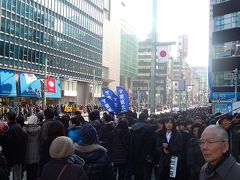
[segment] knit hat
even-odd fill
[[[27,117],[27,121],[23,122],[26,124],[37,124],[37,120],[38,120],[37,116],[33,115],[29,117]]]
[[[6,122],[0,121],[0,135],[4,135],[8,130],[9,128]]]
[[[54,159],[60,159],[68,157],[73,155],[74,153],[73,143],[71,139],[65,136],[60,136],[56,138],[52,143],[49,150],[50,157]]]
[[[89,145],[97,143],[97,133],[95,128],[90,124],[88,124],[84,125],[81,129],[80,136],[82,140],[84,146],[85,145]]]

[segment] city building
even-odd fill
[[[126,89],[131,93],[133,81],[137,76],[138,62],[137,64],[138,46],[138,39],[136,34],[136,30],[133,28],[131,20],[129,20],[129,15],[132,10],[133,10],[129,3],[129,1],[123,0],[121,2],[121,52],[120,73],[120,86],[125,88]]]
[[[200,97],[200,104],[202,105],[206,105],[208,104],[209,94],[208,82],[207,73],[208,75],[207,69],[208,71],[207,67],[197,66],[193,67],[190,68],[196,73],[199,78],[200,88],[198,93]]]
[[[240,99],[239,87],[237,85],[235,90],[235,85],[239,84],[239,78],[236,82],[234,79],[234,75],[233,70],[240,69],[240,40],[239,36],[240,32],[240,0],[216,0],[214,1],[210,1],[210,47],[209,70],[209,79],[210,95],[210,99],[213,105],[213,112],[220,112],[224,113],[230,111],[232,107],[232,102],[239,101]]]
[[[102,83],[102,52],[103,32],[104,6],[103,1],[95,0],[84,0],[78,1],[70,0],[66,1],[48,0],[29,0],[25,1],[17,0],[1,0],[1,11],[0,52],[0,68],[5,71],[12,70],[16,73],[17,87],[21,87],[21,73],[34,74],[37,79],[43,79],[44,72],[47,70],[47,75],[56,77],[59,82],[57,85],[61,86],[60,92],[52,96],[52,98],[58,98],[58,102],[65,104],[71,102],[82,104],[90,102],[91,97],[90,86],[94,81]],[[22,96],[26,102],[33,102],[42,98],[41,94],[29,94],[29,96],[21,94],[19,88],[14,99],[18,101]],[[50,102],[51,97],[46,96]],[[8,95],[1,94],[4,98]],[[46,64],[48,68],[45,70]],[[44,91],[44,88],[39,90]]]
[[[151,63],[153,59],[152,56],[152,43],[151,39],[147,39],[139,42],[138,57],[138,73],[137,80],[133,80],[133,102],[137,101],[138,97],[142,108],[143,107],[149,107],[149,99],[151,83]],[[171,55],[171,45],[176,44],[173,42],[162,42],[156,44],[156,55],[155,78],[155,95],[156,109],[160,109],[170,101],[168,98],[171,90],[169,90],[170,79],[169,74],[170,76],[169,70]]]
[[[103,34],[103,45],[102,58],[103,80],[102,87],[107,87],[114,91],[116,90],[116,87],[120,85],[120,68],[121,46],[121,0],[104,0],[104,13]]]

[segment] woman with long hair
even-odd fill
[[[181,156],[180,156],[182,148],[182,138],[178,131],[177,132],[174,119],[170,116],[171,117],[166,117],[164,120],[164,124],[163,133],[160,134],[159,141],[160,150],[159,167],[158,173],[159,175],[159,179],[163,180],[176,179],[180,179],[181,174],[180,171]],[[175,176],[173,172],[175,168],[170,168],[171,161],[173,161],[173,160],[177,161],[176,174]]]

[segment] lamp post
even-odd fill
[[[95,67],[93,70],[93,91],[92,93],[93,99],[92,98],[93,108],[95,104],[95,89],[96,83],[95,79],[96,73],[95,75],[96,71],[95,73]]]
[[[48,61],[46,57],[45,62],[44,77],[44,85],[43,94],[43,98],[42,109],[44,110],[46,107],[46,95],[47,91],[46,93],[47,89],[47,68],[48,64],[47,66]]]
[[[233,73],[233,77],[234,83],[233,83],[235,87],[235,95],[234,102],[237,102],[237,89],[238,81],[237,83],[238,79],[238,69],[236,68],[231,72]]]
[[[152,11],[153,9],[152,18],[152,53],[151,70],[151,81],[150,98],[150,109],[151,113],[155,113],[155,93],[156,91],[155,86],[156,72],[155,67],[156,69],[156,37],[157,19],[157,0],[152,0]]]

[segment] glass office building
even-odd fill
[[[91,82],[93,78],[93,72],[95,69],[96,80],[101,82],[102,76],[102,47],[103,25],[103,0],[1,0],[1,17],[0,21],[1,25],[0,38],[0,68],[11,69],[18,71],[23,71],[43,75],[46,60],[49,68],[47,70],[49,75],[67,78],[71,78],[78,81]]]
[[[233,71],[236,67],[240,71],[240,40],[239,36],[240,32],[240,2],[237,0],[217,0],[211,1],[210,20],[210,28],[210,40],[211,44],[209,64],[209,83],[211,92],[210,95],[210,99],[215,105],[214,111],[228,112],[229,110],[230,104],[227,105],[227,102],[231,102],[236,100],[240,100],[240,94],[236,93],[237,97],[235,97],[235,92],[233,78]],[[239,86],[238,89],[239,92]]]

